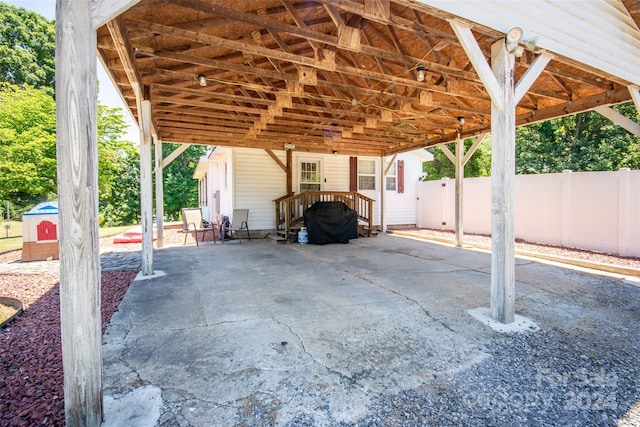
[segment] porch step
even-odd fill
[[[269,240],[270,239],[276,243],[276,244],[289,243],[289,239],[283,236],[270,234],[268,236]]]
[[[377,227],[373,227],[369,232],[369,227],[364,225],[358,225],[358,230],[359,236],[364,237],[377,237],[377,236],[380,232],[380,231]]]
[[[269,235],[269,238],[273,240],[276,243],[282,243],[289,244],[287,243],[297,242],[297,230],[290,229],[289,234],[282,230],[278,230],[275,235]]]

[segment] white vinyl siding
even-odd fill
[[[285,194],[286,190],[286,176],[284,172],[276,162],[262,150],[256,149],[234,149],[234,186],[235,190],[234,209],[249,209],[249,219],[248,224],[250,229],[273,229],[275,225],[274,200]],[[282,162],[286,163],[284,152],[275,152]]]
[[[399,154],[394,165],[397,165],[397,160],[404,160],[404,193],[399,193],[395,190],[390,190],[385,193],[385,221],[387,225],[411,225],[416,224],[416,211],[417,205],[416,186],[422,174],[422,159],[415,154],[409,153]],[[387,163],[391,158],[386,159]]]
[[[234,191],[233,182],[233,154],[230,150],[229,153],[220,166],[222,174],[222,187],[220,190],[220,210],[219,214],[224,215],[229,215],[233,208],[233,189]]]
[[[349,191],[349,156],[337,156],[331,155],[325,157],[323,161],[324,165],[324,183],[323,191]]]
[[[620,1],[616,0],[582,1],[544,0],[512,1],[492,0],[476,1],[427,0],[419,0],[420,2],[499,31],[506,34],[511,27],[521,27],[524,32],[523,40],[535,42],[537,48],[570,58],[589,66],[617,76],[640,86],[640,76],[637,72],[640,62],[640,32]]]

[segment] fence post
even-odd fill
[[[619,202],[617,207],[618,211],[617,244],[617,251],[620,256],[630,256],[629,245],[630,232],[629,215],[630,204],[629,193],[630,184],[629,180],[630,176],[630,168],[620,168],[618,172],[618,188]]]
[[[563,170],[562,179],[562,209],[561,213],[562,223],[562,238],[561,242],[563,247],[570,247],[572,239],[571,232],[571,182],[571,178],[572,170]]]

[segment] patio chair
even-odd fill
[[[185,234],[184,244],[186,244],[187,237],[190,231],[193,230],[197,246],[199,245],[198,240],[198,232],[202,232],[202,239],[204,242],[205,231],[212,231],[214,242],[216,242],[216,228],[213,223],[206,223],[203,221],[201,208],[182,208],[183,227],[183,231]]]
[[[248,226],[248,221],[249,209],[234,209],[230,224],[226,223],[223,224],[223,229],[221,242],[224,242],[224,238],[229,231],[234,232],[238,235],[241,243],[242,239],[242,230],[246,231],[248,239],[251,240],[250,233]]]

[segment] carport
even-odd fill
[[[639,106],[640,2],[633,0],[592,2],[582,9],[569,2],[470,2],[366,0],[362,1],[290,0],[227,2],[210,0],[138,1],[57,0],[57,88],[62,318],[68,425],[96,425],[100,419],[100,377],[99,272],[97,241],[97,195],[95,51],[105,64],[141,130],[141,181],[144,275],[153,275],[151,160],[152,140],[158,150],[162,142],[239,146],[286,151],[288,160],[292,149],[308,152],[363,154],[384,156],[492,132],[492,214],[491,311],[494,318],[506,324],[514,320],[513,174],[515,126],[596,108],[637,133],[637,125],[621,119],[605,107],[632,99]],[[465,155],[458,143],[455,158],[460,170]],[[283,172],[290,176],[293,165],[281,161]],[[162,162],[154,169],[161,183]],[[156,211],[162,212],[161,196]]]

